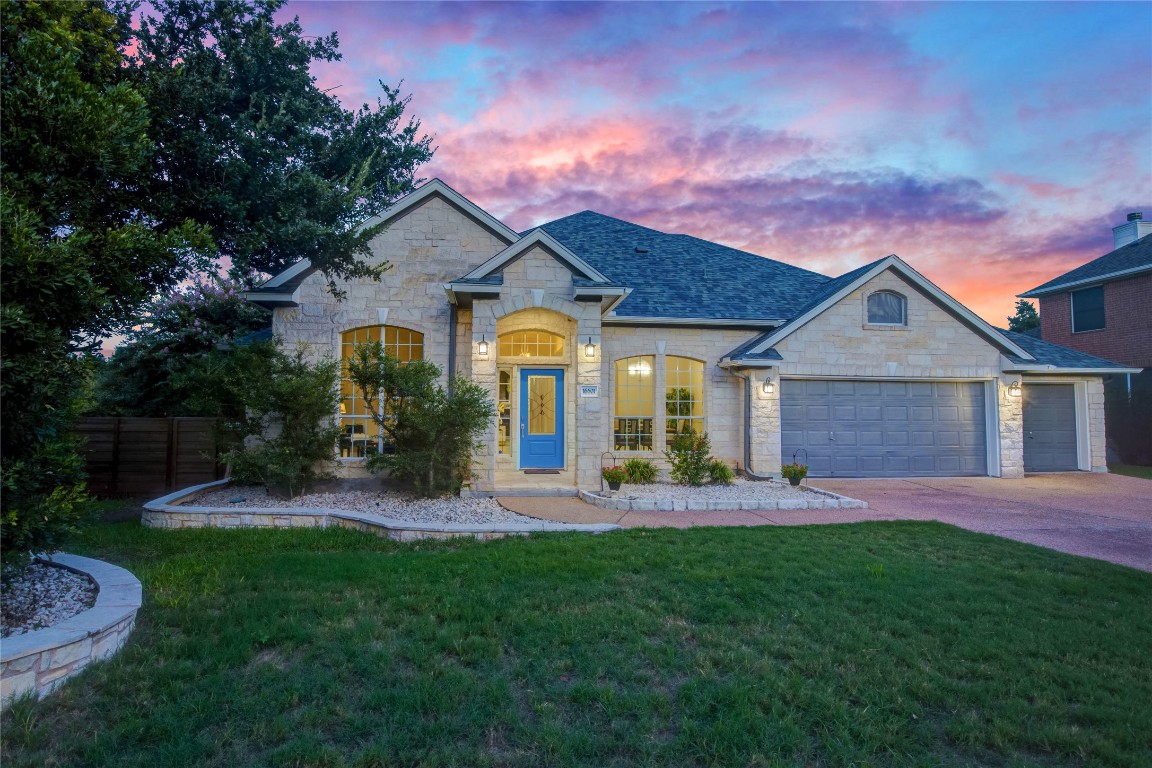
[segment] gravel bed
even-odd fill
[[[611,494],[614,498],[671,500],[720,501],[742,501],[765,500],[810,499],[815,492],[802,486],[793,487],[784,483],[764,481],[751,481],[739,478],[727,485],[718,484],[693,487],[661,482],[643,485],[633,484],[623,484],[618,492]]]
[[[4,580],[0,600],[0,638],[18,635],[52,626],[92,607],[95,603],[98,590],[94,582],[88,577],[63,568],[32,562],[19,574]]]
[[[270,497],[265,488],[258,486],[237,486],[204,493],[184,504],[223,508],[234,507],[281,508],[325,508],[374,514],[402,520],[424,523],[476,524],[515,523],[540,523],[539,519],[520,515],[503,508],[493,499],[448,497],[433,499],[414,499],[399,494],[357,491],[337,493],[320,493],[300,496],[289,500]]]

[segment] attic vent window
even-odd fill
[[[638,246],[634,249],[636,253],[644,254],[649,253],[649,250],[650,249]]]

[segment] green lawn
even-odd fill
[[[398,545],[347,531],[150,531],[130,523],[97,525],[73,550],[127,566],[145,583],[145,604],[133,639],[117,657],[90,670],[41,703],[20,702],[3,717],[3,765],[14,766],[538,766],[1152,765],[1152,610],[1152,575],[931,523],[897,522],[825,527],[638,531],[445,544]]]
[[[1108,466],[1111,473],[1135,477],[1152,480],[1152,467],[1136,465],[1114,464]]]

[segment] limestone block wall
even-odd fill
[[[291,348],[298,343],[306,344],[314,358],[325,356],[339,357],[340,334],[356,327],[385,324],[413,329],[424,334],[425,357],[447,370],[449,342],[450,307],[443,285],[462,276],[506,247],[505,243],[440,198],[431,196],[424,204],[405,213],[371,243],[372,263],[388,262],[392,265],[379,282],[359,280],[346,283],[347,298],[339,302],[327,292],[324,278],[316,273],[303,282],[298,291],[299,307],[275,309],[272,329]]]
[[[1087,420],[1089,432],[1090,468],[1092,472],[1107,472],[1106,445],[1105,399],[1103,379],[1099,377],[1089,377],[1085,381],[1087,400]]]
[[[784,359],[780,365],[780,375],[915,378],[959,378],[990,379],[1000,373],[1000,352],[985,339],[972,331],[894,272],[886,271],[849,295],[775,346]],[[907,298],[907,325],[898,327],[867,324],[866,297],[879,290],[893,290]]]
[[[1011,383],[1020,380],[1015,375],[1001,375],[995,382],[997,398],[1000,451],[1000,476],[1006,478],[1020,478],[1024,476],[1023,445],[1024,438],[1023,427],[1023,398],[1009,396],[1008,390]]]
[[[539,246],[535,246],[511,263],[505,266],[502,271],[505,288],[512,290],[502,293],[502,298],[508,298],[512,295],[530,291],[534,289],[542,289],[547,293],[566,298],[572,298],[572,274],[569,269]]]

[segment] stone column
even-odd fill
[[[498,392],[496,321],[492,313],[493,303],[488,301],[475,301],[472,316],[471,350],[471,379],[486,390],[490,399],[496,403]],[[481,445],[473,454],[472,475],[474,490],[492,490],[495,486],[497,443],[497,428],[495,419],[490,419],[481,439]],[[479,349],[482,340],[488,343],[487,355],[481,356]]]
[[[1107,472],[1105,421],[1105,400],[1103,378],[1093,378],[1086,381],[1087,406],[1087,424],[1089,432],[1090,459],[1089,464],[1092,472]]]
[[[1004,478],[1022,478],[1024,474],[1023,448],[1024,444],[1023,421],[1023,396],[1013,397],[1008,394],[1009,384],[1020,380],[1018,375],[1007,374],[1000,377],[992,383],[996,389],[999,414],[1000,461],[1000,476]]]
[[[749,376],[747,384],[751,389],[751,430],[750,471],[755,475],[778,477],[783,459],[781,455],[780,412],[780,400],[781,384],[778,371],[774,369],[764,370],[751,369],[746,372]],[[774,385],[774,391],[770,394],[763,392],[763,382],[770,377]]]
[[[591,490],[600,488],[600,455],[607,447],[606,417],[611,399],[610,393],[606,391],[607,381],[602,363],[605,358],[601,333],[602,329],[598,304],[588,304],[580,317],[576,318],[575,363],[576,379],[572,394],[575,398],[575,480],[578,487]],[[580,397],[580,385],[599,385],[599,397]],[[595,347],[595,354],[589,358],[585,353],[585,346],[590,341]]]

